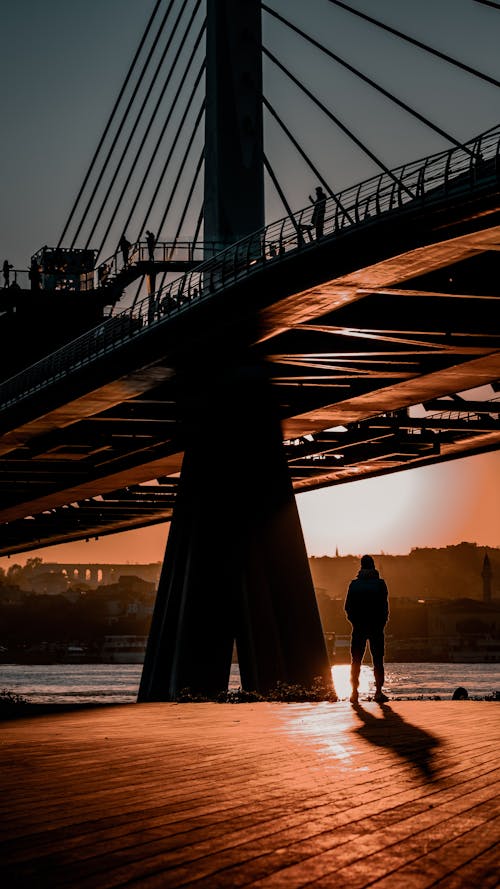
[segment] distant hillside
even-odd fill
[[[465,542],[458,545],[439,549],[414,549],[407,555],[373,555],[376,566],[386,581],[391,596],[419,599],[440,598],[483,598],[482,568],[485,553],[488,553],[492,571],[492,596],[500,600],[500,548],[479,547],[475,544]],[[309,559],[313,579],[316,590],[322,590],[332,598],[343,598],[349,582],[359,570],[359,557],[350,555],[333,557],[313,557]]]

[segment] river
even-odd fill
[[[33,702],[44,703],[127,703],[136,701],[142,668],[142,664],[63,664],[37,665],[1,664],[0,669],[0,691],[14,692]],[[500,692],[500,664],[388,663],[386,667],[385,692],[393,699],[427,699],[436,697],[449,700],[457,686],[465,687],[470,698],[484,699]],[[349,666],[339,665],[332,668],[335,687],[340,700],[347,699],[350,693],[349,678]],[[365,699],[374,692],[373,673],[370,667],[363,665],[360,680],[360,697]],[[234,691],[241,684],[237,665],[232,665],[229,688]]]

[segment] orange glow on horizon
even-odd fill
[[[500,472],[500,450],[490,453],[350,483],[302,494],[296,497],[308,555],[334,555],[337,547],[341,555],[367,553],[406,554],[416,547],[440,548],[466,541],[492,547],[500,547],[500,499],[498,495]],[[149,563],[163,560],[169,525],[165,524],[74,543],[63,544],[1,558],[0,566],[6,569],[14,563],[24,564],[27,558],[38,556],[45,562],[62,561],[85,563]]]

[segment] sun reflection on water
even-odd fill
[[[332,674],[335,690],[339,700],[344,700],[349,698],[351,693],[350,668],[350,664],[342,665],[341,664],[332,666]],[[368,665],[363,664],[361,667],[358,692],[361,697],[367,696],[372,693],[374,684],[373,671]]]

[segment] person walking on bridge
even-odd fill
[[[35,258],[32,257],[28,275],[30,282],[30,286],[32,291],[39,290],[41,285],[41,275],[40,268]]]
[[[154,250],[156,242],[156,238],[153,232],[147,230],[145,234],[146,234],[146,243],[148,251],[148,258],[150,262],[154,262],[155,257],[154,256]]]
[[[357,577],[350,582],[344,606],[347,617],[352,626],[351,645],[351,677],[352,693],[350,699],[351,703],[357,703],[360,670],[367,642],[369,642],[376,688],[375,701],[381,704],[389,699],[382,691],[385,677],[384,668],[384,632],[389,613],[387,585],[376,570],[373,558],[369,555],[362,555],[361,564]]]
[[[123,263],[124,266],[127,266],[129,259],[129,253],[131,244],[126,237],[126,235],[122,234],[118,246],[122,253]]]
[[[4,288],[8,288],[10,284],[10,272],[12,268],[13,270],[13,265],[6,259],[3,263],[3,270]]]
[[[324,221],[327,196],[320,185],[315,189],[316,195],[314,199],[309,194],[309,199],[314,205],[311,221],[312,226],[315,228],[316,238],[317,240],[323,236],[324,226]]]

